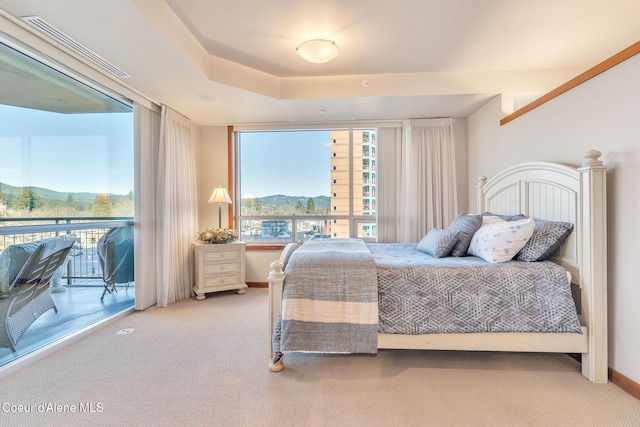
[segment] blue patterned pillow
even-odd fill
[[[534,219],[535,225],[533,234],[527,243],[518,254],[515,259],[522,261],[529,262],[542,261],[550,257],[562,244],[573,230],[573,224],[565,222],[560,222]]]
[[[451,251],[458,240],[459,232],[439,229],[431,229],[417,245],[417,250],[438,258],[446,257]]]
[[[474,234],[479,229],[482,224],[482,215],[469,215],[463,212],[462,211],[453,221],[448,228],[449,231],[458,231],[459,233],[458,239],[451,252],[451,256],[466,256],[470,244]]]

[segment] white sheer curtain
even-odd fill
[[[378,242],[397,242],[399,233],[399,220],[401,213],[400,195],[402,191],[400,175],[402,168],[403,149],[402,136],[402,127],[390,127],[388,128],[379,128],[377,135],[377,224]]]
[[[155,180],[157,165],[160,125],[160,114],[138,103],[134,103],[134,133],[135,145],[134,154],[135,162],[138,166],[135,170],[135,235],[135,310],[143,310],[155,304],[157,300],[156,291],[157,274],[156,257],[156,184]]]
[[[161,112],[161,121],[156,179],[157,187],[155,191],[157,231],[156,237],[157,295],[157,306],[165,307],[169,304],[191,296],[193,281],[193,256],[191,246],[197,226],[197,199],[195,169],[195,162],[191,145],[190,120],[164,105]]]
[[[387,130],[383,128],[378,130],[378,191],[379,198],[378,209],[378,239],[382,242],[418,242],[431,228],[445,228],[458,212],[457,200],[455,144],[452,119],[416,119],[403,122],[402,137],[398,135],[399,129]]]
[[[135,127],[136,185],[136,238],[135,252],[136,260],[136,309],[141,310],[155,304],[161,307],[191,296],[193,281],[193,258],[191,246],[197,225],[197,212],[195,162],[191,145],[190,120],[163,105],[159,114],[139,104],[134,104]]]

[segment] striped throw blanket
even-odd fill
[[[291,352],[346,353],[377,353],[378,315],[377,276],[373,256],[363,241],[359,239],[337,239],[333,238],[306,242],[292,254],[285,268],[285,280],[280,328],[274,335],[274,352]]]

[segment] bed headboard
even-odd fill
[[[486,212],[501,214],[521,214],[540,219],[568,222],[574,224],[574,230],[552,259],[561,264],[571,273],[573,282],[582,285],[583,256],[593,249],[593,238],[606,237],[606,229],[599,229],[596,225],[605,226],[606,221],[600,221],[592,215],[606,215],[605,185],[604,181],[606,170],[599,158],[601,153],[594,150],[585,153],[582,166],[577,168],[557,163],[533,162],[513,166],[499,173],[490,179],[480,177],[477,184],[479,213]],[[598,179],[594,180],[594,172]]]
[[[599,158],[602,152],[591,150],[584,154],[581,166],[577,168],[561,164],[542,162],[532,162],[513,166],[488,179],[484,177],[478,178],[477,191],[479,213],[487,211],[498,214],[520,214],[542,219],[574,223],[574,230],[553,258],[571,273],[573,283],[580,285],[582,311],[581,320],[598,338],[596,348],[590,350],[606,353],[607,255],[606,188],[606,168]]]

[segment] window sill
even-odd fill
[[[275,243],[273,244],[247,244],[246,249],[247,250],[253,250],[274,251],[279,250],[279,251],[283,250],[287,243],[283,244]]]

